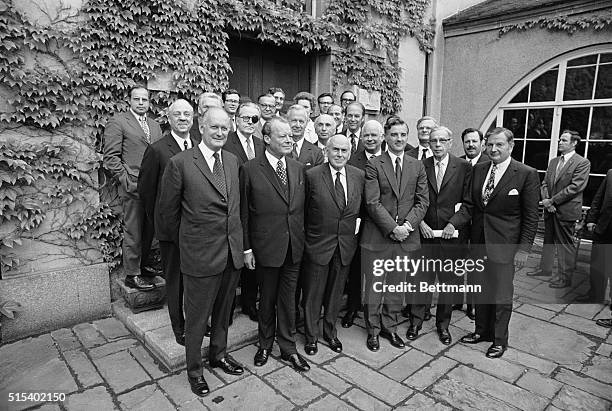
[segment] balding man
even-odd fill
[[[166,166],[170,158],[183,151],[190,149],[197,144],[189,136],[193,123],[193,108],[186,100],[178,99],[168,108],[167,115],[171,130],[159,140],[146,148],[142,162],[138,185],[138,192],[143,202],[148,219],[154,222],[156,238],[159,240],[162,265],[166,283],[169,316],[176,341],[179,345],[185,345],[183,305],[183,286],[180,271],[180,252],[177,244],[173,242],[171,233],[163,231],[158,206],[159,202],[162,177]]]
[[[324,159],[323,155],[319,149],[313,144],[305,140],[304,136],[305,134],[306,126],[309,120],[308,116],[308,112],[302,105],[292,105],[287,112],[287,119],[291,128],[293,143],[293,149],[291,153],[292,158],[298,161],[306,166],[307,168],[324,163]]]
[[[334,104],[332,104],[328,109],[327,114],[331,115],[334,119],[336,123],[336,133],[340,134],[344,128],[344,123],[343,125],[344,118],[344,114],[343,109],[340,105]]]
[[[199,396],[208,395],[209,389],[204,378],[201,349],[208,318],[212,314],[212,326],[209,351],[209,363],[211,367],[220,367],[226,374],[241,375],[244,371],[242,366],[226,354],[227,336],[231,307],[243,262],[243,234],[240,216],[240,201],[238,161],[234,155],[222,149],[230,129],[230,118],[223,108],[214,107],[209,109],[200,119],[201,143],[193,149],[182,152],[170,159],[163,177],[159,204],[162,229],[169,234],[180,250],[180,269],[183,276],[185,304],[185,337],[187,372],[192,392]]]
[[[336,321],[340,307],[342,293],[351,261],[359,244],[355,234],[357,221],[360,213],[365,177],[365,172],[347,164],[350,154],[350,142],[344,135],[335,135],[328,140],[326,147],[328,162],[307,170],[306,179],[305,262],[302,273],[304,300],[306,344],[305,349],[306,354],[313,355],[317,353],[321,307],[325,309],[323,320],[323,338],[334,352],[342,352],[342,344],[337,337]]]
[[[199,143],[201,141],[201,137],[198,120],[207,112],[209,108],[216,107],[223,108],[223,101],[221,97],[217,94],[210,92],[204,92],[199,96],[197,106],[197,115],[198,116],[194,117],[193,126],[191,130],[191,135],[194,140]]]
[[[327,142],[335,133],[336,126],[335,121],[333,117],[327,114],[322,114],[316,118],[314,123],[315,131],[317,135],[318,139],[316,144],[318,148],[320,148],[322,153],[324,157],[324,161],[327,162],[327,150],[326,148]]]
[[[383,127],[377,120],[367,120],[364,125],[361,134],[361,143],[364,147],[364,150],[359,150],[351,156],[348,163],[364,171],[369,160],[382,154],[382,146],[384,142],[384,132]],[[347,310],[342,319],[341,324],[343,328],[348,328],[352,326],[354,321],[362,307],[361,294],[362,283],[361,254],[360,249],[358,248],[352,261],[347,286]]]

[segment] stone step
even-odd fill
[[[170,371],[175,371],[185,367],[185,348],[176,343],[172,330],[166,304],[160,309],[133,313],[122,298],[112,303],[112,309],[114,316],[122,322],[149,351],[154,357]],[[257,323],[252,321],[238,310],[235,311],[233,324],[229,327],[228,346],[228,352],[240,348],[256,341],[257,337]],[[207,358],[209,339],[205,336],[202,347],[203,358]]]

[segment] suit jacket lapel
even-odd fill
[[[194,162],[196,166],[209,181],[214,188],[223,196],[227,194],[222,192],[221,188],[218,185],[200,149],[196,147],[193,151],[194,153]]]
[[[511,160],[510,164],[494,189],[489,200],[489,204],[494,197],[501,191],[506,188],[507,185],[514,179],[514,175],[517,170],[515,163],[514,165],[514,160]]]
[[[483,167],[480,172],[474,172],[474,184],[476,185],[478,196],[480,207],[484,207],[483,199],[482,198],[482,194],[483,188],[488,171],[491,166],[491,162],[489,162],[487,167]]]
[[[229,199],[232,186],[231,182],[232,180],[232,171],[233,169],[229,167],[228,153],[224,151],[226,150],[221,150],[221,153],[223,165],[226,184],[227,199],[228,197]]]
[[[351,204],[356,198],[356,181],[355,176],[353,173],[349,173],[347,169],[345,167],[347,179],[346,177],[347,183],[347,210],[350,203]]]
[[[449,154],[449,159],[442,182],[440,187],[440,191],[449,181],[456,172],[457,164],[457,162],[453,160],[453,159]]]
[[[554,184],[555,183],[556,184],[560,178],[566,171],[570,169],[570,168],[573,164],[575,160],[575,153],[563,166],[555,176]],[[561,159],[557,160],[560,161],[560,160]],[[558,166],[558,161],[557,164]]]
[[[299,182],[299,168],[294,164],[289,161],[286,162],[287,166],[288,188],[289,194],[288,203],[290,204],[294,197],[294,194],[296,190],[297,186]]]
[[[235,146],[237,148],[236,152],[238,152],[241,159],[244,162],[248,161],[248,158],[240,141],[240,138],[236,132],[234,132],[231,137],[229,141],[230,144]]]
[[[174,138],[170,133],[166,137],[166,141],[168,149],[171,155],[172,156],[173,156],[182,151],[181,149]]]
[[[403,155],[402,164],[401,182],[399,190],[399,195],[403,194],[408,183],[410,177],[407,169],[408,165],[408,160],[407,162],[408,155],[404,153]]]
[[[395,176],[394,165],[392,165],[390,156],[386,151],[381,157],[381,164],[382,168],[388,179],[391,185],[392,189],[395,194],[397,198],[400,198],[400,193],[398,183]]]
[[[430,162],[426,160],[426,161],[423,162],[425,167],[426,174],[428,178],[431,187],[433,187],[435,192],[438,192],[436,179],[435,172],[435,167],[433,161],[430,165]]]
[[[269,181],[274,188],[285,202],[290,203],[284,189],[282,188],[275,171],[269,163],[265,155],[261,157],[260,167],[262,167],[262,171],[264,175]]]
[[[139,122],[132,113],[128,110],[126,113],[126,119],[129,124],[133,127],[138,130],[139,135],[143,141],[147,142],[148,143],[146,136],[146,135]]]
[[[322,177],[325,184],[328,188],[334,201],[339,209],[342,210],[342,209],[339,203],[335,192],[335,188],[329,167],[323,167],[322,170]]]

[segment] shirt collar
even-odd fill
[[[379,150],[375,153],[373,154],[369,153],[366,149],[365,152],[366,158],[369,159],[373,157],[377,157],[381,155],[382,153],[382,151],[379,147]]]
[[[512,159],[512,158],[510,155],[508,158],[499,164],[497,164],[497,170],[498,172],[503,170],[504,171],[507,169]],[[493,162],[492,163],[493,165]]]
[[[575,153],[575,150],[573,150],[569,152],[564,154],[564,155],[561,156],[564,157],[564,161],[568,161]]]
[[[478,162],[478,161],[482,155],[482,150],[475,158],[471,159],[467,158],[467,155],[466,157],[469,162],[473,165],[477,164]]]
[[[240,130],[236,129],[236,132],[242,142],[247,142],[250,138],[243,134]]]
[[[346,177],[346,169],[344,166],[341,170],[337,170],[331,166],[332,165],[328,163],[330,171],[331,171],[332,177],[335,177],[337,172],[340,172],[342,176]]]
[[[198,146],[204,157],[207,161],[208,161],[214,158],[213,156],[215,152],[205,145],[203,141],[201,141]],[[220,154],[219,158],[221,162],[222,160],[222,156]],[[220,150],[216,152],[220,152],[222,150]]]
[[[269,163],[272,167],[275,171],[276,170],[277,164],[280,160],[282,162],[286,169],[286,161],[284,156],[279,159],[277,158],[273,155],[267,150],[265,150],[265,155]]]
[[[179,136],[173,131],[171,131],[171,134],[181,149],[182,151],[184,148],[184,142],[186,141],[189,149],[191,147],[191,143],[189,137],[183,138]]]
[[[392,152],[388,150],[388,153],[390,157],[392,162],[392,166],[395,167],[396,159],[397,158],[401,159],[400,160],[400,165],[403,166],[403,154],[402,156],[398,156],[393,153]]]
[[[294,139],[293,142],[297,144],[297,146],[296,148],[299,155],[301,152],[302,147],[304,142],[304,137],[303,137],[299,139],[301,140],[295,141]]]
[[[130,108],[129,110],[135,118],[139,121],[144,117],[146,120],[147,116],[146,113],[143,115],[139,115]]]
[[[449,156],[448,152],[445,157],[443,159],[439,161],[434,158],[434,165],[440,163],[445,167],[447,166],[449,161]]]

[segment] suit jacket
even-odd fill
[[[226,143],[223,148],[228,151],[234,154],[238,159],[240,165],[248,161],[247,155],[242,145],[239,137],[237,132],[233,131],[228,134],[228,138]],[[254,134],[251,138],[254,153],[256,159],[264,155],[264,144],[261,138],[255,138]]]
[[[483,151],[477,162],[477,164],[482,162],[486,162],[490,161],[490,159],[488,155]],[[471,163],[467,157],[468,156],[464,155],[459,158],[464,159],[471,165]]]
[[[112,176],[117,181],[125,188],[127,192],[135,193],[137,189],[137,183],[140,167],[145,150],[149,144],[143,130],[138,121],[130,111],[127,111],[113,116],[106,125],[104,132],[104,147],[103,164],[105,168]],[[155,142],[161,138],[161,129],[158,123],[148,117],[147,122],[149,127],[151,143]]]
[[[360,245],[366,249],[375,251],[384,249],[391,244],[400,244],[403,251],[412,251],[420,248],[420,240],[418,232],[418,226],[425,215],[429,202],[426,173],[422,163],[404,154],[401,181],[397,182],[392,161],[387,151],[380,156],[369,161],[366,166],[365,198],[366,208],[369,216],[365,221]],[[400,243],[392,240],[389,236],[397,225],[401,224],[407,220],[415,231],[409,235],[407,239]]]
[[[350,156],[348,163],[349,164],[360,169],[361,170],[365,171],[366,163],[367,165],[368,161],[365,151],[366,150],[359,150]]]
[[[161,241],[172,241],[171,233],[166,233],[161,230],[158,202],[159,204],[159,199],[158,195],[161,191],[162,176],[170,158],[183,151],[169,131],[161,139],[150,145],[146,149],[142,160],[138,182],[138,192],[150,221],[154,221],[157,239]],[[196,142],[192,140],[192,147],[198,146]]]
[[[324,157],[319,147],[303,139],[303,143],[297,160],[308,168],[324,163]]]
[[[469,192],[464,199],[460,210],[449,221],[456,227],[460,227],[472,221],[471,230],[471,245],[486,244],[482,250],[486,252],[489,259],[498,263],[511,263],[518,249],[529,252],[535,236],[538,221],[539,179],[536,170],[511,158],[510,164],[493,191],[489,201],[485,207],[482,198],[482,190],[491,163],[482,162],[474,166]]]
[[[547,169],[540,191],[542,199],[552,199],[554,205],[556,209],[555,214],[558,220],[567,221],[575,221],[580,220],[582,215],[583,193],[588,183],[590,168],[590,161],[575,152],[570,159],[569,158],[557,175],[556,170],[561,157],[552,158]]]
[[[243,265],[243,236],[240,218],[240,205],[238,160],[234,155],[221,149],[221,156],[226,182],[227,195],[223,194],[199,148],[195,146],[176,155],[170,159],[163,176],[159,201],[159,220],[162,232],[167,233],[172,240],[178,244],[180,251],[182,273],[193,276],[202,277],[217,275],[223,272],[227,264],[228,252],[231,252],[234,267],[239,270]]]
[[[587,215],[586,222],[589,223],[595,223],[596,225],[594,232],[600,235],[604,235],[608,230],[612,229],[612,169],[609,169],[602,183],[599,187],[592,201],[590,210]]]
[[[244,237],[244,250],[252,249],[257,264],[267,267],[281,267],[285,260],[290,245],[292,261],[297,262],[301,261],[304,247],[304,208],[305,196],[304,165],[290,158],[286,158],[288,185],[287,192],[282,186],[280,181],[265,155],[244,163],[240,170],[241,210],[241,215]]]
[[[358,152],[365,149],[365,145],[364,147],[362,140],[361,142],[361,137],[362,127],[360,130],[356,152]],[[344,125],[341,133],[339,134],[342,134],[349,138],[349,143],[350,141],[350,136],[351,132],[348,129],[348,127],[344,127]]]
[[[449,154],[449,158],[447,166],[440,189],[437,188],[435,163],[433,156],[423,160],[428,182],[429,198],[429,206],[423,220],[432,230],[443,230],[456,211],[455,206],[463,201],[463,199],[468,193],[469,185],[472,173],[472,168],[470,163],[455,156]],[[462,239],[467,240],[467,236],[462,236]],[[442,240],[442,245],[446,242]]]
[[[322,164],[306,170],[306,236],[305,251],[310,260],[319,265],[325,265],[330,262],[337,247],[339,248],[342,265],[349,266],[358,245],[358,238],[355,233],[356,221],[360,215],[365,179],[364,171],[349,165],[345,165],[347,185],[346,206],[342,206],[338,203],[329,164]]]

